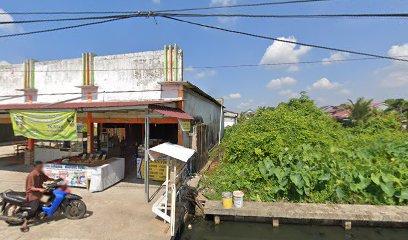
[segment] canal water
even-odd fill
[[[214,225],[213,221],[197,221],[192,223],[192,230],[186,228],[179,239],[182,240],[261,240],[265,239],[278,240],[408,240],[408,229],[394,228],[355,227],[349,231],[345,231],[341,226],[319,226],[282,224],[279,228],[273,228],[272,224],[233,222],[223,222],[219,225]]]

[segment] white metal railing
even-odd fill
[[[165,221],[170,223],[171,236],[175,236],[176,218],[176,204],[177,200],[181,202],[181,198],[182,190],[184,185],[188,179],[189,172],[187,163],[183,165],[181,169],[177,174],[177,164],[175,164],[175,160],[173,160],[173,179],[169,179],[169,171],[170,167],[169,166],[170,158],[167,158],[166,169],[166,181],[161,185],[165,187],[165,191],[152,206],[152,212],[154,213]],[[170,207],[169,204],[169,194],[171,195],[170,202]],[[178,181],[182,181],[181,184],[177,185]],[[170,216],[168,213],[170,209]]]

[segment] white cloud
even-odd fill
[[[23,31],[22,30],[22,28],[17,26],[14,24],[4,24],[0,25],[0,32],[12,33],[17,32]],[[0,8],[0,20],[1,22],[10,21],[14,21],[14,18],[4,10]]]
[[[232,93],[227,96],[231,99],[240,99],[241,98],[241,94],[239,93]]]
[[[187,72],[192,72],[196,71],[196,69],[190,66],[186,67],[184,70]]]
[[[238,2],[238,0],[211,0],[210,5],[211,6],[221,6],[236,5]],[[222,24],[233,24],[237,22],[238,20],[238,18],[236,17],[217,17],[217,21]]]
[[[216,71],[214,70],[210,70],[206,71],[200,71],[196,73],[195,78],[197,79],[201,79],[214,76],[216,73]]]
[[[343,85],[337,82],[333,82],[326,78],[322,78],[320,79],[307,88],[307,90],[311,91],[316,90],[335,91],[337,93],[335,94],[349,96],[353,93],[350,90],[344,87],[343,86]]]
[[[400,61],[393,61],[388,67],[383,68],[378,71],[380,75],[381,79],[380,84],[382,87],[393,88],[405,87],[408,86],[408,63]],[[390,48],[387,54],[391,57],[406,59],[408,59],[408,43],[401,45],[395,45]]]
[[[211,1],[210,5],[214,6],[218,5],[225,6],[237,4],[238,1],[236,0],[211,0]]]
[[[279,95],[284,96],[290,98],[295,98],[299,96],[299,94],[289,89],[287,90],[281,90],[279,93]]]
[[[278,89],[282,87],[283,86],[289,85],[293,85],[296,84],[297,80],[293,78],[289,77],[281,77],[283,78],[274,79],[270,81],[267,85],[267,88],[272,89]]]
[[[341,85],[339,83],[335,82],[331,82],[329,79],[325,78],[321,78],[321,79],[313,83],[311,87],[311,90],[321,90],[319,89],[327,90],[331,90],[339,88]]]
[[[237,106],[238,109],[245,109],[245,110],[255,106],[252,104],[254,103],[253,100],[248,100],[250,101],[242,102],[239,104]]]
[[[395,45],[390,48],[388,52],[389,57],[400,58],[408,59],[408,42],[407,44],[399,45]]]
[[[341,61],[347,59],[349,55],[348,53],[339,52],[335,52],[337,53],[334,53],[327,58],[323,58],[322,60],[322,64],[325,65],[329,65],[333,62],[331,61]]]
[[[195,68],[191,67],[187,67],[186,69],[185,67],[185,71],[188,75],[189,73],[189,78],[197,80],[198,79],[202,79],[212,77],[216,75],[216,71],[211,69],[209,70],[199,70]]]
[[[342,95],[350,96],[352,93],[349,89],[343,88],[339,90],[338,93]]]
[[[238,17],[217,17],[218,22],[220,22],[222,24],[232,24],[237,22],[238,21]]]
[[[316,98],[318,105],[325,105],[328,101],[328,99],[324,97],[318,97]]]
[[[302,46],[298,47],[298,45],[278,41],[274,41],[266,50],[259,64],[264,64],[287,63],[297,63],[300,61],[300,57],[308,53],[312,48],[306,46]],[[293,42],[297,42],[296,38],[293,36],[287,38],[283,37],[277,39],[285,40]],[[287,70],[292,71],[297,71],[299,66],[293,65]]]
[[[381,86],[391,88],[396,88],[408,86],[408,69],[400,66],[393,66],[385,69],[386,72],[385,75],[381,81]]]
[[[0,60],[0,65],[9,65],[10,63],[6,61],[2,60]]]

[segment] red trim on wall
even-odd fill
[[[11,123],[11,122],[10,118],[0,118],[0,123]]]
[[[88,153],[93,153],[94,149],[94,130],[92,114],[91,112],[88,112],[86,121],[87,125],[88,142]]]
[[[90,62],[89,55],[91,54],[87,53],[86,55],[87,65],[86,73],[87,75],[87,85],[90,85]]]
[[[118,123],[137,124],[144,124],[146,119],[142,118],[92,118],[92,122],[97,123]],[[150,118],[149,120],[151,124],[178,124],[178,120],[175,118]],[[82,122],[85,123],[87,122],[87,118],[78,118],[78,122]]]

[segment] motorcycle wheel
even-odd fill
[[[19,208],[17,206],[10,204],[9,204],[4,208],[3,215],[3,216],[14,217],[15,217],[17,212]],[[21,220],[14,221],[10,221],[6,220],[5,222],[13,226],[17,225],[21,225],[24,221],[24,219],[19,219]]]
[[[87,210],[86,205],[83,201],[79,200],[73,200],[69,202],[69,203],[66,207],[64,212],[66,217],[69,219],[73,219],[74,220],[83,218],[86,213]]]

